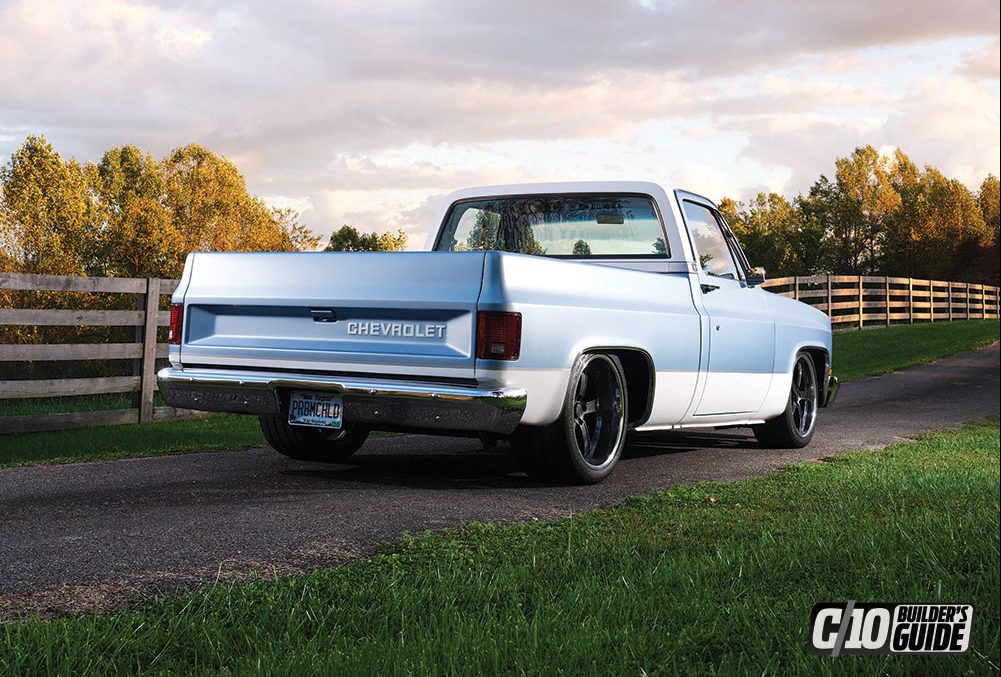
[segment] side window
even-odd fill
[[[737,267],[734,261],[719,223],[710,210],[703,206],[692,202],[684,201],[683,203],[687,225],[702,269],[707,275],[736,280],[740,278]]]
[[[470,206],[462,209],[458,216],[458,221],[455,225],[453,234],[447,229],[443,235],[442,241],[438,246],[439,251],[454,251],[491,250],[499,248],[497,238],[500,219],[499,213]]]

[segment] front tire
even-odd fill
[[[343,461],[359,450],[368,437],[369,431],[363,428],[347,427],[340,430],[332,430],[290,425],[284,417],[265,415],[259,417],[261,430],[269,445],[283,455],[298,460],[334,463]]]
[[[793,370],[789,399],[784,412],[779,416],[760,425],[753,426],[754,433],[761,446],[768,448],[801,448],[808,445],[814,434],[819,403],[819,388],[815,365],[810,355],[805,352],[799,352]]]
[[[530,476],[549,481],[557,481],[570,484],[594,484],[606,478],[617,464],[625,445],[627,425],[627,395],[625,378],[621,362],[613,355],[595,353],[580,355],[573,365],[561,415],[554,423],[544,427],[518,429],[513,443]]]

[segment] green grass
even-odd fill
[[[0,467],[16,466],[153,455],[155,454],[238,448],[263,445],[264,441],[255,416],[217,415],[206,418],[158,421],[146,424],[133,424],[19,434],[0,435]]]
[[[374,560],[275,581],[213,586],[112,613],[13,623],[0,627],[0,674],[50,674],[438,674],[996,674],[999,657],[999,420],[989,421],[874,452],[854,453],[744,481],[683,486],[629,501],[624,505],[551,523],[474,525],[406,538]],[[814,602],[847,599],[879,601],[966,602],[976,605],[971,652],[960,656],[818,657],[804,653],[809,612]]]
[[[38,398],[32,398],[0,400],[0,416],[38,415],[43,414],[89,411],[100,411],[120,409],[127,409],[135,407],[132,393],[116,393],[99,395]],[[157,391],[154,395],[154,406],[164,406],[163,396]]]
[[[897,325],[892,327],[840,333],[836,333],[833,338],[834,366],[835,374],[844,380],[852,380],[891,372],[915,365],[927,363],[955,353],[970,350],[987,345],[999,339],[999,320],[967,320],[948,322],[907,325]]]

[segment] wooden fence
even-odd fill
[[[132,329],[132,342],[77,343],[0,343],[0,363],[131,360],[134,367],[128,370],[133,375],[79,378],[12,379],[6,376],[0,382],[0,400],[127,393],[133,393],[133,408],[98,411],[0,416],[0,434],[151,421],[193,415],[194,412],[154,406],[156,358],[167,358],[166,344],[157,342],[158,328],[169,324],[169,311],[160,310],[162,296],[172,294],[178,281],[161,279],[74,277],[4,273],[0,272],[0,295],[6,290],[26,292],[81,292],[105,295],[132,295],[135,299],[134,310],[17,308],[0,307],[0,326],[41,327],[123,327]]]
[[[132,375],[79,378],[0,379],[0,400],[125,393],[133,393],[134,408],[98,411],[0,416],[0,434],[149,421],[197,415],[193,412],[154,406],[156,360],[166,358],[166,345],[157,341],[158,328],[169,324],[169,312],[162,309],[163,297],[172,293],[178,281],[153,278],[96,278],[0,273],[0,291],[45,292],[81,292],[135,296],[133,310],[85,310],[0,307],[0,327],[133,327],[133,342],[75,343],[0,343],[0,367],[4,363],[133,360]],[[985,285],[891,277],[819,276],[778,278],[764,283],[768,290],[797,299],[828,313],[836,328],[843,329],[912,322],[998,317],[998,288]]]
[[[945,321],[959,319],[999,318],[999,287],[980,284],[894,277],[826,275],[777,278],[766,282],[763,287],[771,291],[809,304],[828,314],[835,329],[847,329],[906,323]]]

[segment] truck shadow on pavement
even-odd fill
[[[480,449],[478,442],[470,440],[452,440],[441,445],[445,449],[415,448],[413,452],[386,451],[378,449],[364,450],[342,463],[325,465],[303,463],[279,472],[285,476],[305,480],[316,480],[325,484],[332,481],[340,484],[383,485],[423,489],[522,488],[548,487],[552,484],[535,480],[526,476],[509,444],[502,444],[491,450]],[[743,449],[765,452],[750,433],[742,434],[738,431],[706,433],[678,432],[650,432],[631,435],[619,466],[613,475],[628,473],[633,461],[711,449]]]

